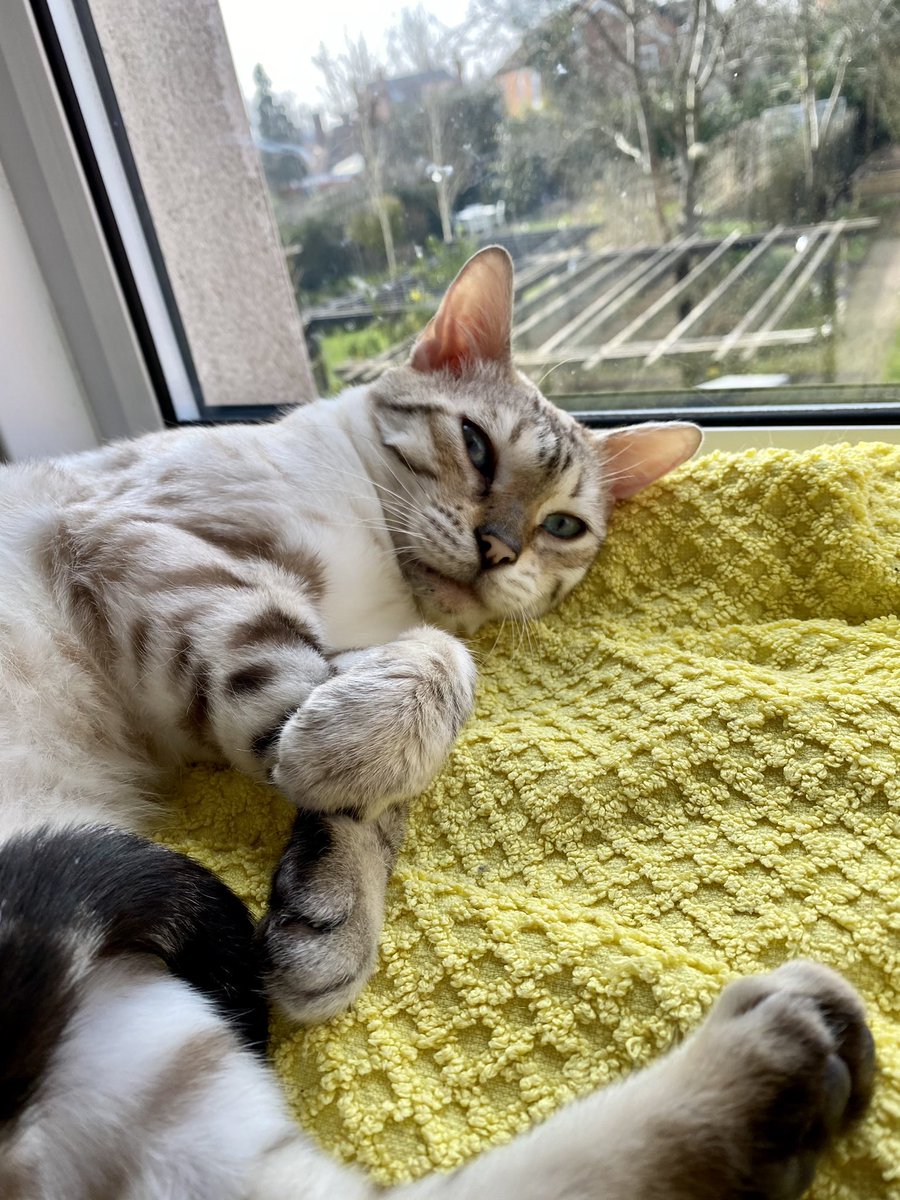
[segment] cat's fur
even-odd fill
[[[682,462],[700,442],[695,427],[673,424],[595,435],[549,404],[510,364],[511,268],[504,251],[483,251],[461,273],[406,365],[370,387],[303,408],[274,425],[181,431],[60,461],[5,469],[0,499],[0,1195],[31,1200],[269,1197],[347,1200],[375,1195],[371,1184],[321,1155],[292,1125],[258,1053],[266,1022],[260,982],[299,1020],[321,1020],[350,1003],[373,970],[386,882],[403,835],[405,803],[432,780],[471,709],[476,671],[458,633],[492,619],[529,619],[557,603],[582,577],[602,541],[610,506]],[[564,1111],[536,1131],[453,1175],[397,1189],[397,1197],[687,1197],[796,1194],[823,1143],[864,1106],[871,1080],[871,1043],[853,990],[826,969],[803,963],[729,989],[701,1032],[650,1070]],[[255,936],[239,903],[201,868],[138,838],[159,773],[184,758],[216,758],[279,787],[299,808],[294,832],[273,880],[270,910]],[[554,536],[550,513],[577,519],[575,537]],[[797,1113],[786,1125],[777,1120],[785,1095],[795,1096]]]

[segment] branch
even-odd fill
[[[617,149],[627,156],[631,158],[637,163],[641,163],[643,159],[643,154],[641,150],[628,141],[628,139],[619,131],[613,131],[612,139]],[[603,132],[608,133],[605,129]]]
[[[819,129],[819,146],[824,145],[841,91],[846,73],[851,57],[846,48],[841,55],[834,83]]]
[[[730,21],[739,5],[740,0],[735,0],[735,4],[728,17],[718,14],[719,17],[706,63],[700,71],[697,82],[698,91],[703,92],[709,83],[724,46],[725,40],[730,30]]]

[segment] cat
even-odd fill
[[[330,1161],[293,1125],[263,1059],[269,994],[298,1022],[325,1020],[352,1003],[374,968],[386,883],[403,837],[406,804],[434,778],[473,706],[476,668],[460,636],[493,619],[538,617],[559,602],[584,576],[603,540],[611,507],[687,460],[701,442],[696,426],[668,422],[594,434],[552,405],[511,364],[512,266],[506,251],[491,246],[469,260],[404,364],[369,386],[300,408],[272,424],[172,431],[53,462],[4,467],[0,498],[0,1196],[25,1200],[359,1198],[383,1194],[353,1170]],[[795,1196],[805,1187],[823,1145],[866,1107],[875,1061],[861,1003],[846,981],[820,965],[798,963],[730,985],[699,1032],[648,1070],[563,1110],[537,1129],[454,1173],[392,1189],[397,1200],[512,1198]],[[298,807],[294,829],[273,878],[268,913],[255,931],[243,905],[202,866],[143,839],[161,777],[181,760],[220,760],[276,787]]]

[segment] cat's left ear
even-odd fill
[[[703,436],[699,427],[691,423],[681,422],[658,423],[652,422],[611,431],[607,434],[597,435],[597,446],[612,499],[622,499],[633,495],[688,460],[700,446]]]
[[[459,375],[467,362],[489,361],[511,365],[511,336],[513,301],[513,264],[508,252],[500,246],[490,246],[479,251],[463,267],[447,291],[436,314],[415,343],[409,363],[414,369],[425,372],[447,369]]]

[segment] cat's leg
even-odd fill
[[[423,790],[441,766],[474,702],[475,670],[469,651],[456,638],[430,627],[417,628],[385,646],[334,656],[325,647],[313,593],[267,565],[201,560],[186,566],[159,566],[128,594],[129,621],[118,621],[122,644],[116,657],[129,695],[141,697],[144,723],[156,731],[159,742],[189,757],[203,750],[260,779],[273,781],[303,812],[320,814],[323,820],[316,836],[300,821],[273,893],[273,915],[261,931],[271,978],[283,998],[306,996],[309,1002],[289,1004],[296,1016],[318,1017],[344,1008],[366,981],[374,963],[388,870],[401,836],[403,802]]]
[[[268,912],[257,929],[267,990],[292,1017],[307,1024],[322,1021],[344,1010],[357,996],[374,970],[383,918],[385,891],[405,830],[405,804],[390,805],[373,820],[364,822],[345,814],[319,814],[300,810],[273,879]]]
[[[405,800],[424,790],[442,764],[474,702],[475,669],[463,644],[436,630],[424,627],[376,649],[336,657],[339,673],[314,690],[304,705],[286,722],[273,746],[272,779],[300,808],[293,833],[274,878],[269,912],[260,928],[269,991],[296,1019],[308,1022],[326,1019],[348,1006],[366,983],[375,965],[386,885],[404,832]]]
[[[251,774],[268,778],[300,809],[294,830],[274,879],[269,912],[259,931],[269,990],[298,1021],[319,1021],[345,1009],[365,985],[375,965],[387,881],[403,835],[406,801],[424,790],[441,767],[473,705],[476,673],[470,654],[456,638],[429,627],[418,628],[382,647],[336,656],[327,655],[301,612],[292,611],[283,605],[232,621],[231,632],[217,644],[204,628],[192,644],[206,647],[197,660],[207,663],[205,726],[232,763]]]
[[[299,807],[322,812],[354,810],[363,819],[372,819],[389,804],[419,794],[437,773],[474,702],[475,667],[461,641],[429,626],[415,629],[386,645],[336,656],[326,646],[313,592],[299,580],[268,564],[201,560],[186,566],[159,567],[125,591],[102,596],[104,604],[129,610],[114,621],[118,645],[108,654],[128,694],[140,696],[142,721],[166,744],[187,757],[203,749],[255,777],[272,781]],[[160,558],[173,553],[165,541],[156,549]]]
[[[678,1049],[627,1080],[570,1105],[533,1130],[450,1175],[430,1178],[396,1191],[396,1200],[633,1200],[723,1200],[745,1196],[763,1200],[797,1200],[810,1184],[822,1151],[867,1107],[874,1077],[874,1050],[860,1001],[849,984],[827,967],[796,961],[767,976],[742,979],[727,987],[703,1026]]]
[[[873,1079],[873,1052],[860,1003],[850,987],[830,970],[807,963],[791,964],[766,977],[743,980],[728,987],[707,1021],[682,1047],[628,1080],[568,1106],[540,1126],[448,1175],[435,1176],[383,1192],[351,1170],[328,1159],[289,1121],[273,1079],[258,1057],[240,1046],[234,1033],[206,999],[144,957],[99,962],[82,986],[76,1011],[54,1054],[43,1090],[0,1142],[0,1186],[42,1200],[88,1200],[101,1194],[155,1200],[174,1195],[210,1200],[485,1200],[717,1200],[740,1196],[768,1200],[796,1200],[809,1184],[820,1152],[866,1107]]]

